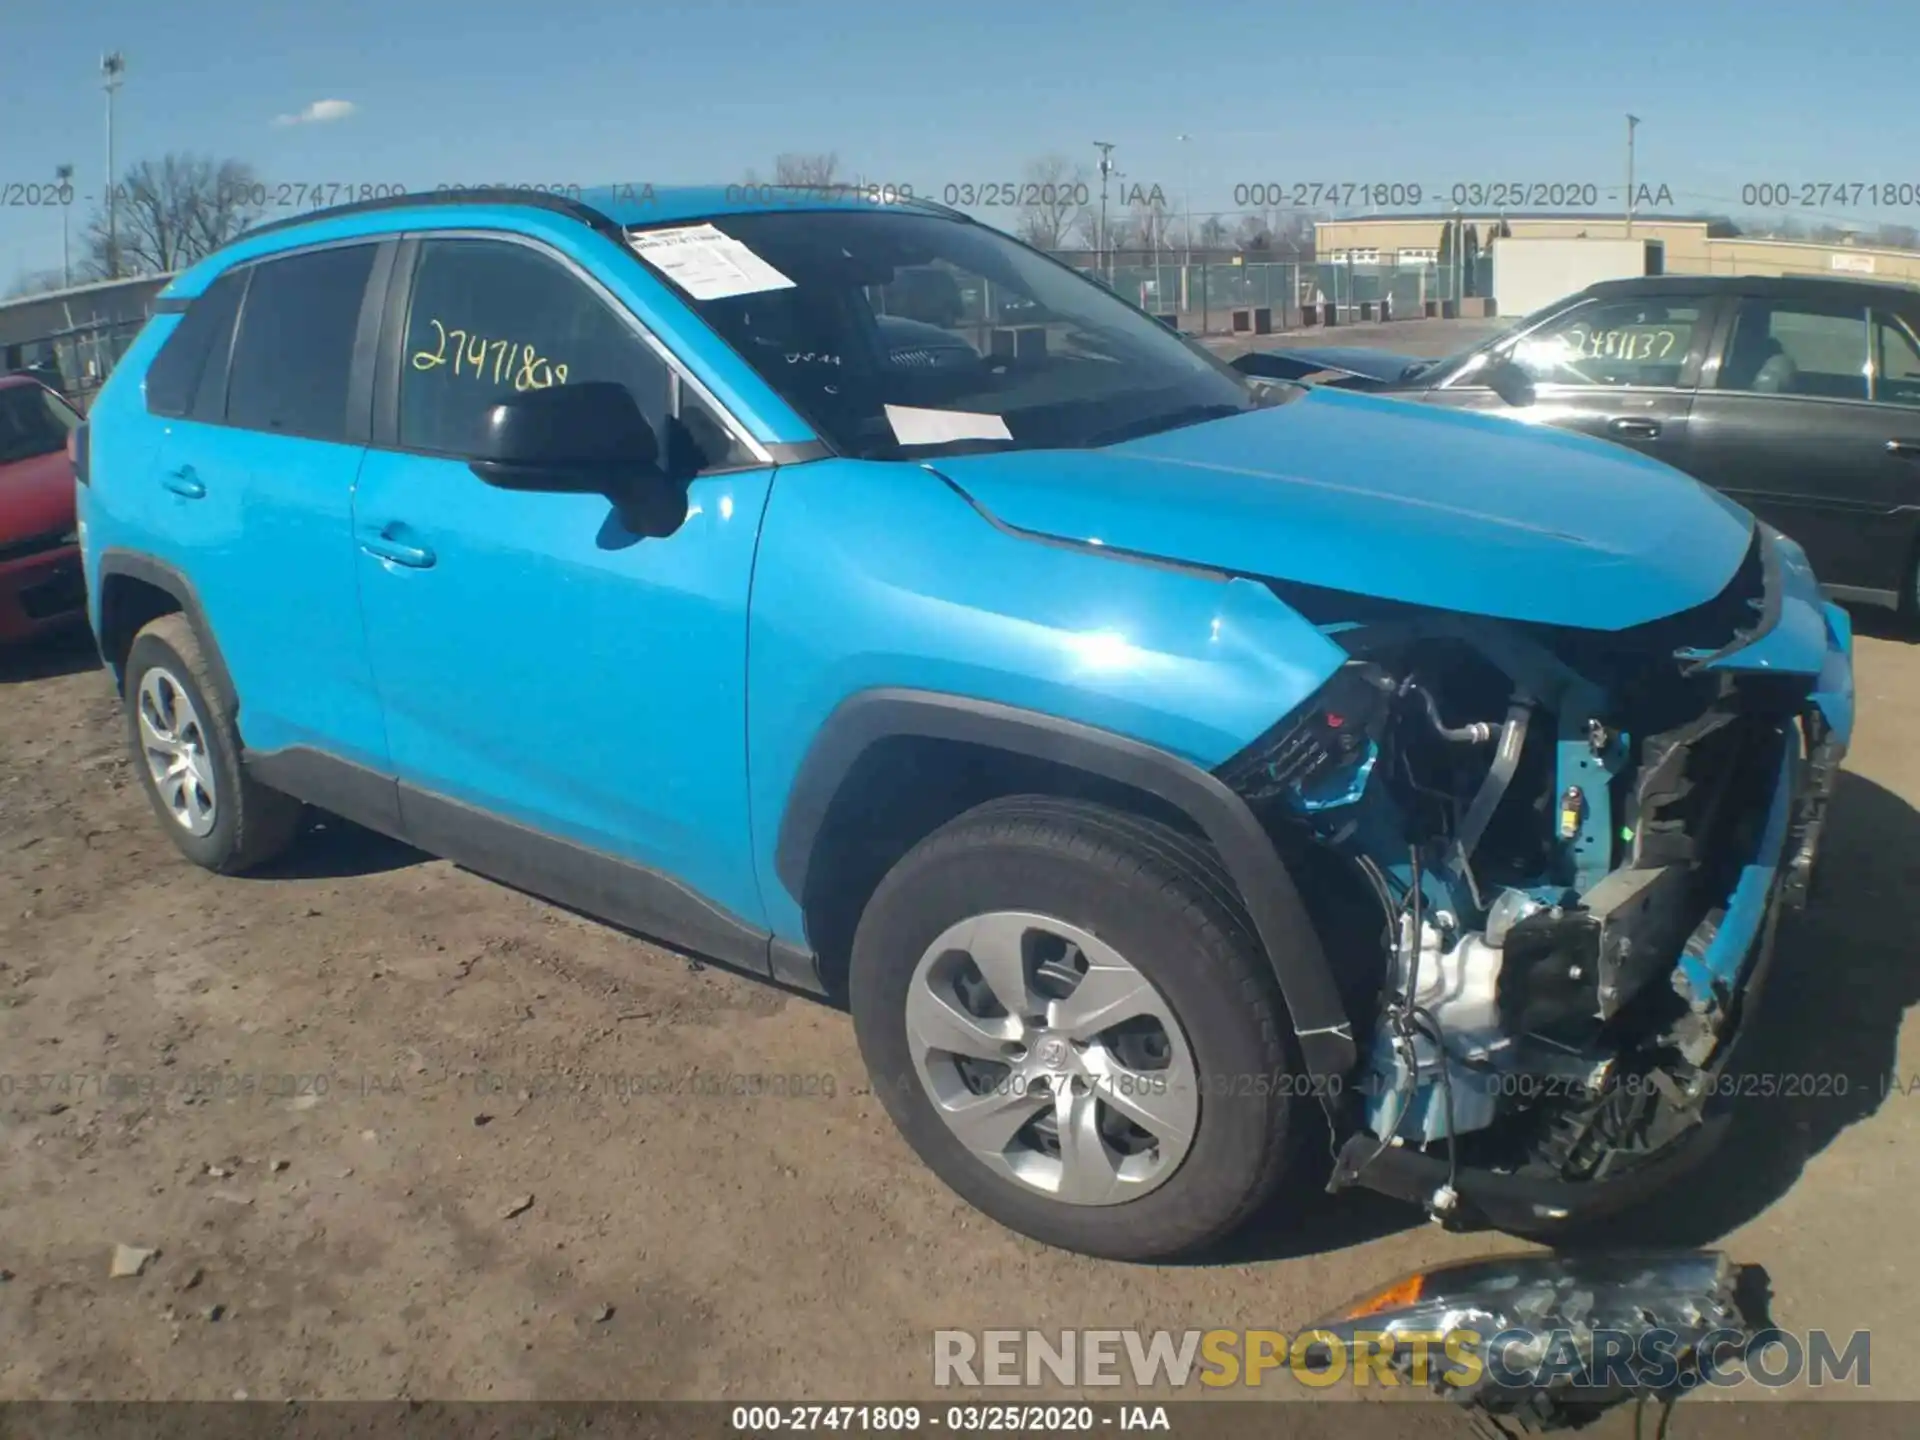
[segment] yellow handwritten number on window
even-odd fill
[[[498,385],[511,381],[514,389],[521,392],[567,383],[568,365],[540,356],[533,345],[493,339],[463,329],[447,327],[440,319],[429,319],[436,336],[436,346],[417,350],[410,361],[415,369],[424,372],[451,365],[453,375]]]

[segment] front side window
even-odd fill
[[[64,450],[69,434],[81,422],[78,413],[51,391],[37,384],[0,385],[0,465]]]
[[[233,349],[225,415],[228,423],[258,430],[322,440],[344,441],[354,342],[365,289],[377,247],[367,244],[328,248],[253,265]]]
[[[1863,307],[1749,299],[1741,302],[1720,372],[1719,389],[1761,394],[1794,395],[1863,401],[1869,398],[1870,344],[1867,312]]]
[[[1875,364],[1874,399],[1881,402],[1909,406],[1920,406],[1920,339],[1904,317],[1888,311],[1874,310]]]
[[[637,251],[683,293],[694,311],[841,454],[879,460],[970,450],[1096,446],[1257,408],[1285,393],[1258,386],[1081,276],[985,226],[907,210],[756,213],[633,232]]]
[[[1577,307],[1519,337],[1510,347],[1510,359],[1537,383],[1595,386],[1677,387],[1706,305],[1701,297],[1672,296],[1599,300]]]
[[[425,242],[414,275],[400,379],[399,442],[406,449],[456,456],[470,453],[487,412],[501,400],[528,390],[593,381],[619,383],[629,392],[659,440],[662,468],[675,479],[759,462],[696,391],[683,385],[622,312],[561,261],[528,246],[505,240],[450,239]]]
[[[412,288],[400,382],[399,441],[406,448],[457,456],[470,453],[488,411],[501,400],[526,391],[589,381],[622,383],[658,434],[668,411],[668,369],[578,276],[556,259],[509,241],[453,239],[423,245]]]

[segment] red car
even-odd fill
[[[81,415],[55,392],[28,375],[0,375],[0,645],[20,642],[84,617],[85,590],[76,530],[74,473],[68,451],[68,437],[81,423]]]

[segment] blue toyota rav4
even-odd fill
[[[130,746],[163,828],[198,865],[234,873],[280,854],[310,804],[669,944],[847,1002],[878,1096],[921,1158],[974,1206],[1045,1242],[1112,1257],[1171,1256],[1215,1242],[1279,1193],[1364,1184],[1445,1219],[1539,1233],[1633,1201],[1704,1152],[1726,1119],[1710,1105],[1784,908],[1805,894],[1830,786],[1852,729],[1851,633],[1794,544],[1675,470],[1596,440],[1380,398],[1250,380],[1078,274],[979,222],[924,204],[649,189],[567,199],[471,191],[354,205],[257,230],[172,281],[74,444],[91,622],[125,701]]]

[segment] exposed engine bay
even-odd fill
[[[1699,1121],[1726,1038],[1739,1018],[1741,988],[1789,840],[1799,776],[1824,739],[1805,676],[1720,673],[1704,666],[1739,622],[1740,582],[1712,607],[1627,631],[1601,632],[1488,622],[1316,593],[1287,594],[1352,656],[1323,689],[1222,771],[1288,853],[1336,962],[1363,1060],[1345,1101],[1351,1134],[1334,1185],[1356,1182],[1387,1150],[1413,1151],[1445,1163],[1444,1183],[1421,1186],[1418,1198],[1444,1220],[1460,1198],[1454,1181],[1465,1170],[1564,1184],[1610,1179],[1656,1156]],[[1330,897],[1344,885],[1349,898],[1344,933]]]

